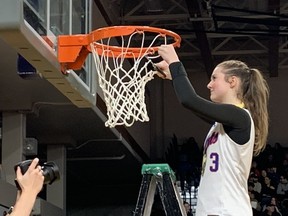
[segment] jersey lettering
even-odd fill
[[[217,172],[219,167],[219,157],[218,153],[214,152],[213,151],[210,155],[210,159],[212,159],[212,165],[210,167],[210,171],[213,172]]]

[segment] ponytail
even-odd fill
[[[260,155],[258,154],[265,149],[267,141],[268,133],[268,112],[269,88],[267,83],[260,71],[257,69],[251,69],[243,62],[235,60],[231,60],[222,62],[218,65],[226,69],[225,73],[228,77],[231,76],[236,76],[240,78],[241,82],[240,89],[238,93],[238,97],[244,102],[245,106],[251,114],[252,118],[254,122],[255,131],[254,156]]]
[[[269,89],[268,85],[261,73],[258,69],[250,69],[250,76],[246,92],[243,92],[243,100],[245,107],[249,110],[254,121],[255,129],[255,135],[254,154],[256,157],[259,153],[265,149],[267,141],[268,133],[268,121],[269,123],[268,111]]]

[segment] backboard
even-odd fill
[[[85,34],[91,31],[91,10],[92,0],[2,0],[0,8],[0,38],[14,48],[19,53],[18,66],[18,71],[19,75],[32,75],[36,73],[40,76],[45,78],[68,98],[78,107],[90,107],[96,104],[96,96],[95,79],[91,69],[91,57],[88,57],[85,63],[81,69],[76,71],[71,70],[68,75],[61,74],[61,67],[58,61],[57,54],[57,38],[59,35],[80,34]]]

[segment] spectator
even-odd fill
[[[277,191],[276,191],[278,198],[280,198],[282,200],[288,196],[288,183],[287,176],[285,175],[281,175],[280,177],[280,181],[277,187]]]
[[[250,199],[251,204],[253,211],[253,212],[258,211],[261,209],[259,200],[260,198],[260,194],[253,190],[254,186],[254,183],[250,182],[248,184],[248,192]]]
[[[263,187],[264,183],[265,185],[265,179],[267,176],[267,172],[264,168],[261,172],[261,174],[259,178],[259,181]]]
[[[250,201],[251,199],[258,202],[262,201],[261,200],[261,194],[254,190],[255,184],[253,182],[249,182],[248,185],[248,191],[250,194]]]
[[[282,216],[280,213],[275,210],[275,206],[271,204],[268,204],[266,207],[266,208],[264,212],[262,212],[261,216]]]
[[[277,169],[276,165],[274,165],[269,168],[268,169],[268,170],[267,174],[271,180],[271,184],[277,186],[279,182],[280,178],[279,174],[277,173]]]
[[[254,187],[254,191],[258,192],[260,195],[262,190],[262,185],[259,181],[259,179],[257,175],[253,175],[252,177],[253,179]]]
[[[187,215],[188,216],[193,216],[193,214],[191,212],[191,205],[187,202],[185,200],[183,204]]]
[[[254,175],[259,176],[261,175],[261,172],[258,166],[258,162],[255,160],[252,161],[251,169],[250,173]]]
[[[279,168],[279,172],[283,174],[288,175],[288,159],[284,158],[282,161],[282,163],[280,167]]]
[[[267,203],[269,204],[264,205],[263,208],[264,215],[280,216],[282,216],[281,212],[279,210],[278,203],[276,197],[273,197],[269,200],[271,201]]]
[[[262,205],[267,204],[270,199],[274,196],[276,195],[276,189],[271,183],[271,179],[267,176],[266,176],[264,181],[264,185],[262,187],[262,199],[261,203]]]

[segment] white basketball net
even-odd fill
[[[133,57],[128,60],[124,57],[128,54],[127,48],[130,46],[133,37],[137,35],[137,37],[141,36],[141,47],[144,47],[145,37],[145,33],[134,32],[129,36],[127,44],[125,44],[125,40],[123,36],[121,38],[122,41],[120,45],[122,53],[116,57],[113,52],[106,47],[102,46],[102,55],[99,55],[94,45],[95,42],[91,43],[91,48],[96,67],[96,70],[98,74],[99,84],[103,92],[104,98],[107,108],[107,113],[108,119],[105,123],[105,127],[114,127],[118,125],[123,125],[130,127],[136,121],[144,122],[149,120],[146,108],[145,99],[145,87],[146,83],[153,79],[156,72],[153,70],[148,70],[148,65],[153,64],[151,60],[152,59],[151,54],[141,48],[141,53],[144,53],[139,57],[135,57],[132,52]],[[148,47],[153,47],[160,36],[162,40],[166,41],[165,35],[157,34]],[[110,45],[112,39],[108,38],[105,42],[101,40],[101,44]],[[108,57],[109,53],[113,57]]]

